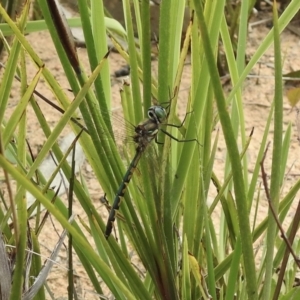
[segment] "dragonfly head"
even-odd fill
[[[149,119],[153,120],[154,121],[158,124],[159,124],[163,123],[166,119],[167,117],[167,113],[164,107],[157,105],[155,106],[151,106],[148,110],[148,115]]]

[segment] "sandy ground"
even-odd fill
[[[271,47],[250,73],[254,75],[259,75],[258,78],[248,78],[245,82],[243,89],[243,100],[246,128],[248,132],[254,127],[254,134],[248,151],[249,167],[249,177],[250,179],[260,144],[266,120],[274,94],[274,60],[273,51]],[[50,37],[47,32],[29,34],[27,38],[37,53],[44,61],[46,65],[55,76],[63,88],[67,89],[69,85],[61,68]],[[54,295],[55,299],[64,299],[67,294],[67,270],[66,249],[63,248],[55,265],[52,270],[48,280],[48,284]],[[300,69],[299,51],[300,37],[286,30],[281,36],[284,73]],[[299,145],[296,134],[295,125],[294,129],[287,166],[284,190],[285,192],[298,180],[300,163],[299,158]],[[35,154],[43,144],[45,138],[31,109],[28,109],[28,141]],[[54,221],[54,225],[49,221],[40,238],[43,256],[48,257],[58,240],[58,234],[54,228],[61,232],[60,226]],[[106,214],[105,209],[100,207],[99,198],[102,194],[101,188],[94,177],[90,166],[84,164],[83,169],[91,197],[95,201],[95,205]],[[251,29],[248,40],[247,55],[251,57],[269,30],[264,23]],[[88,278],[78,261],[75,261],[75,272],[78,277],[77,283],[83,299],[96,299],[92,292]],[[214,170],[222,179],[225,155],[225,142],[221,139],[219,143],[217,155],[214,166]],[[60,117],[59,113],[43,102],[39,101],[42,110],[49,124],[54,126]],[[121,79],[117,79],[112,76],[112,94],[114,106],[119,108]],[[288,103],[286,96],[284,96],[284,123],[285,129],[290,122],[295,123],[295,114]],[[185,67],[180,96],[181,101],[185,100],[188,93],[184,90],[190,86],[190,65]],[[126,64],[117,53],[112,53],[109,59],[112,74]],[[14,108],[19,99],[18,83],[16,89],[11,91],[10,108]],[[268,204],[262,200],[259,207],[259,215],[258,220],[262,220],[266,215]],[[53,99],[45,84],[41,81],[37,89],[45,96]],[[86,49],[78,49],[79,55],[85,66],[87,66]],[[80,214],[81,210],[75,199],[74,213]],[[30,67],[28,72],[34,75],[34,68]],[[298,198],[296,198],[293,207],[297,206]],[[271,16],[264,15],[257,18],[267,18]],[[268,140],[272,141],[272,129]],[[215,197],[212,189],[209,197]],[[289,220],[293,216],[292,211]],[[11,114],[9,109],[7,115]]]

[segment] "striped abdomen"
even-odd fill
[[[135,170],[139,160],[140,160],[142,153],[141,151],[137,151],[125,175],[117,193],[114,200],[112,208],[111,208],[106,227],[105,233],[105,237],[108,238],[112,231],[117,211],[119,209],[122,199],[123,198],[127,188],[127,186],[129,183]]]

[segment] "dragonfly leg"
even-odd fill
[[[111,207],[108,200],[106,196],[106,192],[104,195],[100,197],[100,202],[105,206],[108,211],[109,213],[111,209]]]
[[[168,136],[174,140],[178,142],[194,142],[192,141],[199,143],[197,144],[201,145],[198,140],[199,139],[193,138],[195,139],[186,139],[182,140],[175,137],[169,133],[165,130],[161,128],[160,129],[161,131]],[[184,118],[180,125],[172,124],[164,124],[162,125],[169,126],[177,128],[181,128],[184,125],[186,118],[188,114],[192,113],[193,112],[190,112],[186,113]]]
[[[197,139],[196,138],[192,139],[184,139],[182,140],[175,137],[163,129],[160,129],[161,131],[172,139],[178,142],[196,142],[200,145],[201,145]]]
[[[165,144],[163,142],[159,142],[158,139],[157,135],[155,138],[155,143],[161,145]]]
[[[177,128],[180,128],[184,125],[187,115],[192,113],[193,112],[189,112],[187,113],[186,113],[184,118],[180,125],[173,124],[169,124],[167,123],[162,125],[169,126]]]

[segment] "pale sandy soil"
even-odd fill
[[[243,102],[247,133],[254,127],[254,134],[248,152],[249,166],[249,179],[251,176],[261,140],[266,120],[274,94],[274,71],[273,67],[274,62],[272,46],[252,71],[252,75],[259,75],[259,78],[248,78],[243,87]],[[65,90],[69,87],[57,57],[48,32],[29,34],[27,38],[35,50]],[[62,299],[67,296],[67,269],[66,249],[63,248],[55,265],[52,270],[48,280],[48,284],[56,299]],[[299,37],[286,30],[281,36],[284,73],[300,69],[299,51],[300,41]],[[295,128],[293,124],[293,133],[288,161],[283,195],[300,176],[299,146]],[[28,141],[36,154],[45,140],[41,129],[31,110],[29,108],[28,119]],[[99,202],[99,197],[104,193],[94,177],[90,166],[84,164],[83,171],[90,194],[96,206],[107,216],[106,212]],[[52,223],[48,222],[39,238],[42,248],[42,252],[45,257],[49,256],[58,239],[58,235],[55,231]],[[89,284],[89,280],[78,260],[75,259],[75,272],[78,277],[77,284],[82,293],[82,299],[96,299]],[[253,28],[249,35],[247,53],[249,57],[254,53],[269,29],[263,24]],[[215,173],[222,179],[225,154],[225,142],[220,138],[217,155],[214,166]],[[49,124],[55,126],[60,116],[55,110],[43,102],[38,102]],[[187,97],[187,89],[190,84],[190,66],[186,65],[180,95],[180,101],[184,102]],[[121,79],[117,79],[112,76],[112,94],[114,106],[119,108]],[[295,123],[295,112],[291,109],[284,95],[284,123],[285,129],[290,122]],[[111,74],[125,64],[123,60],[118,54],[112,53],[109,58]],[[268,205],[266,201],[260,200],[258,220],[262,220],[266,215]],[[9,106],[13,109],[19,99],[18,88],[12,90]],[[37,89],[49,98],[54,100],[42,80]],[[86,49],[78,49],[79,54],[85,66],[87,66]],[[82,211],[75,199],[74,213],[81,215]],[[212,188],[209,195],[212,200],[215,195],[216,191]],[[34,67],[29,67],[29,73],[34,74]],[[61,232],[60,226],[54,221],[56,229]],[[272,141],[272,129],[269,134],[269,140]],[[288,219],[289,221],[294,216],[292,211]],[[266,161],[270,161],[271,150],[270,152]],[[298,200],[297,196],[293,208],[297,205]],[[219,220],[217,211],[215,220]],[[10,113],[8,109],[7,116]]]

